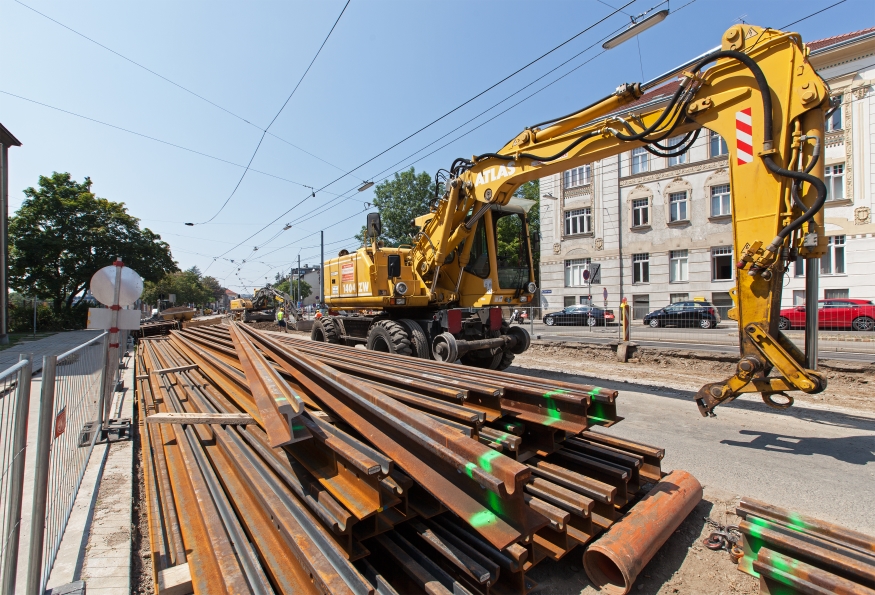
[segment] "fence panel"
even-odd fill
[[[0,530],[0,593],[14,593],[17,567],[23,488],[25,452],[32,366],[32,357],[23,360],[0,374]]]
[[[41,573],[41,593],[47,582],[95,442],[100,433],[93,431],[87,444],[80,444],[80,433],[86,423],[97,419],[102,374],[104,374],[107,334],[103,334],[57,357],[54,380],[55,388],[52,416],[53,424],[50,438],[51,446],[46,497],[43,562]],[[115,360],[113,375],[108,378],[115,378],[119,364]]]

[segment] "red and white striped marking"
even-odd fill
[[[750,106],[746,109],[736,112],[736,142],[737,164],[742,165],[750,163],[753,159],[752,119]]]

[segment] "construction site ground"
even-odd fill
[[[704,499],[638,577],[633,593],[647,594],[758,594],[759,581],[738,571],[726,551],[710,551],[701,544],[712,529],[704,520],[707,516],[722,524],[738,524],[734,509],[740,497],[751,497],[867,533],[875,535],[875,507],[868,505],[875,480],[875,363],[824,360],[820,367],[829,379],[829,387],[819,395],[796,395],[796,406],[786,410],[769,409],[758,396],[744,396],[717,409],[717,418],[701,418],[692,396],[703,383],[730,376],[736,359],[726,354],[658,349],[637,349],[628,363],[617,363],[615,348],[605,345],[536,341],[507,371],[619,390],[618,414],[626,419],[604,432],[666,448],[663,470],[684,469],[693,474],[704,486]],[[586,577],[579,549],[557,563],[540,564],[529,575],[539,583],[538,594],[598,594]],[[278,330],[274,323],[260,323],[262,330]],[[288,331],[302,337],[310,334]]]

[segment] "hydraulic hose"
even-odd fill
[[[580,144],[585,141],[600,134],[600,131],[594,130],[582,136],[566,147],[559,152],[551,156],[544,157],[527,153],[520,154],[518,158],[526,158],[543,162],[549,162],[560,158]],[[486,158],[494,158],[502,160],[511,161],[515,160],[517,157],[495,153],[485,153],[474,158],[475,162],[479,161]]]
[[[811,160],[804,170],[806,174],[810,172],[819,160],[820,154],[820,141],[819,137],[812,135],[802,136],[801,140],[803,141],[809,138],[814,138],[816,142],[812,154]],[[801,182],[794,182],[791,187],[791,195],[796,205],[805,211],[805,207],[798,195],[798,190],[801,185]]]
[[[650,134],[660,126],[669,113],[674,107],[682,92],[684,92],[686,88],[685,84],[682,83],[678,88],[670,100],[669,104],[656,121],[648,128],[639,133],[631,135],[616,134],[616,138],[623,141],[629,141],[644,140],[644,137]]]

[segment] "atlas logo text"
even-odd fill
[[[515,166],[511,164],[506,166],[502,165],[497,168],[493,167],[478,173],[475,182],[475,187],[507,177],[515,173]]]

